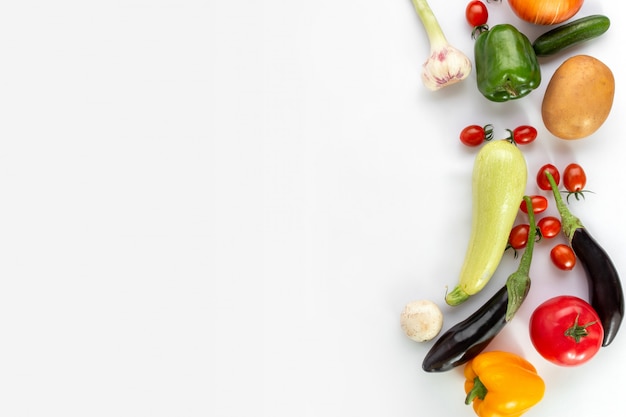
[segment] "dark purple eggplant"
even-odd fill
[[[589,233],[585,228],[577,228],[574,232],[571,239],[571,247],[585,270],[588,281],[590,302],[600,317],[604,330],[603,346],[609,345],[617,333],[624,315],[624,297],[620,279],[615,267],[607,253]]]
[[[453,326],[437,339],[423,360],[422,369],[427,372],[443,372],[465,363],[479,354],[495,337],[506,325],[506,313],[508,301],[507,287],[505,285],[498,291],[492,297],[469,317]]]
[[[508,277],[505,285],[501,288],[477,310],[464,320],[453,326],[437,339],[423,360],[422,369],[427,372],[442,372],[450,370],[469,361],[482,352],[512,318],[527,296],[531,281],[529,275],[530,267],[536,234],[536,226],[530,198],[526,195],[524,199],[529,208],[528,212],[530,228],[527,246],[520,260],[518,269]]]
[[[620,327],[624,314],[624,293],[619,275],[611,259],[607,253],[588,231],[578,217],[574,216],[564,202],[553,177],[550,173],[545,173],[551,185],[558,211],[561,217],[562,231],[568,239],[572,249],[583,267],[587,278],[589,302],[598,314],[604,330],[603,346],[608,346],[614,339]]]

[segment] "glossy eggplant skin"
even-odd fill
[[[620,279],[615,266],[606,252],[588,232],[585,227],[575,229],[570,241],[572,248],[586,273],[588,283],[590,303],[598,313],[604,329],[603,346],[607,346],[612,342],[618,331],[624,315],[624,295]]]
[[[506,325],[506,316],[508,300],[508,292],[505,285],[469,317],[450,328],[436,341],[424,358],[422,365],[422,369],[427,372],[442,372],[447,371],[467,362],[477,356],[494,338]]]

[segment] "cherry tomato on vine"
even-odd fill
[[[547,216],[541,218],[537,223],[537,227],[540,229],[541,237],[549,239],[553,238],[559,234],[561,230],[561,221],[557,217],[551,216]]]
[[[578,163],[572,163],[567,165],[563,172],[563,184],[565,188],[568,192],[567,201],[571,195],[574,195],[577,200],[579,200],[581,196],[584,198],[584,192],[588,191],[583,189],[586,185],[587,178],[584,169]]]
[[[546,210],[548,206],[548,199],[541,195],[532,195],[530,197],[533,209],[533,213],[538,214]],[[528,214],[528,208],[524,199],[520,205],[521,212]]]
[[[482,1],[478,0],[471,0],[466,7],[466,18],[468,23],[473,27],[484,25],[488,22],[488,10],[486,6]]]
[[[518,224],[512,228],[510,233],[508,242],[509,246],[515,250],[518,250],[526,247],[528,240],[530,227],[529,224]]]
[[[464,145],[473,147],[481,145],[483,142],[491,139],[493,135],[493,130],[492,126],[488,124],[484,126],[476,125],[471,125],[467,126],[461,131],[460,136],[460,140]]]
[[[537,130],[532,126],[527,125],[523,125],[515,128],[512,133],[513,140],[518,144],[523,145],[528,144],[534,141],[537,137]]]
[[[560,181],[560,173],[557,167],[549,163],[542,166],[539,170],[537,174],[536,182],[540,189],[545,190],[551,190],[551,187],[547,177],[545,174],[545,170],[551,173],[557,185],[559,185]]]
[[[560,295],[547,300],[538,306],[531,315],[529,322],[530,339],[537,352],[548,361],[560,366],[577,366],[589,361],[601,348],[604,334],[604,330],[596,310],[586,301],[578,297],[570,295]]]
[[[552,249],[550,253],[550,257],[554,265],[561,270],[568,271],[573,269],[576,263],[576,256],[571,247],[565,244],[556,244]]]
[[[587,177],[584,170],[578,163],[572,163],[567,165],[563,172],[563,184],[568,192],[582,192],[586,184]]]

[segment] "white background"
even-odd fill
[[[421,84],[420,71],[429,51],[427,37],[410,1],[176,0],[1,2],[0,32],[0,416],[323,416],[473,416],[471,408],[464,405],[462,370],[430,375],[421,371],[421,361],[432,343],[412,343],[399,328],[399,314],[407,301],[434,299],[445,313],[444,329],[470,314],[498,288],[518,264],[508,252],[490,284],[470,301],[454,309],[442,302],[446,287],[455,285],[469,235],[471,171],[476,150],[461,146],[457,136],[465,125],[493,123],[498,137],[522,123],[537,126],[540,138],[524,149],[529,167],[528,193],[536,193],[533,177],[540,164],[580,162],[588,172],[588,187],[596,193],[570,206],[611,255],[618,269],[626,272],[623,173],[623,76],[620,51],[625,36],[617,2],[587,1],[577,16],[600,13],[612,18],[612,27],[603,37],[542,62],[542,87],[515,103],[490,103],[477,92],[474,73],[463,83],[432,93]],[[533,288],[520,312],[491,345],[520,353],[536,365],[547,385],[546,397],[527,415],[556,417],[621,413],[622,378],[626,370],[626,335],[621,334],[584,367],[560,368],[540,359],[530,344],[526,326],[532,310],[544,299],[564,293],[586,296],[586,286],[580,266],[570,273],[558,273],[548,260],[549,243],[538,244],[532,267]],[[538,110],[550,75],[567,56],[584,52],[600,59],[615,71],[617,89],[611,116],[595,135],[575,142],[560,141],[545,130]],[[464,15],[466,0],[432,1],[431,5],[451,43],[473,57],[473,43]],[[515,17],[506,3],[489,5],[490,24],[512,22],[532,40],[547,28],[529,26]]]

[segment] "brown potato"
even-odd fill
[[[586,55],[575,55],[564,61],[557,69],[553,75],[546,89],[542,104],[542,116],[544,124],[549,131],[558,138],[570,140],[584,138],[597,131],[607,118],[612,107],[615,89],[615,82],[613,74],[608,66],[596,58]]]

